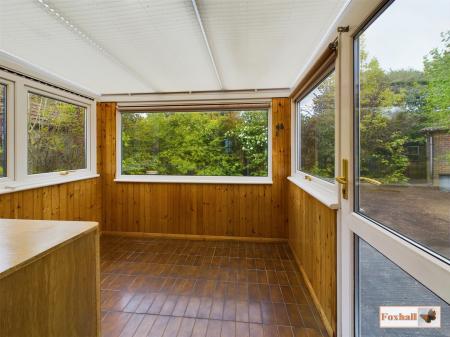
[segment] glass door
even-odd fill
[[[341,336],[373,337],[386,336],[428,336],[439,337],[450,336],[450,68],[450,1],[427,2],[411,0],[388,1],[362,28],[341,35],[339,41],[340,121],[342,130],[354,130],[340,137],[342,162],[340,167],[341,199],[339,265],[339,311],[342,321],[340,329]]]

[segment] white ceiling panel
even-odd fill
[[[0,49],[98,93],[120,93],[252,89],[290,87],[313,53],[347,0],[127,0],[0,0]],[[197,5],[199,17],[196,16],[195,5]],[[211,48],[209,52],[205,38]]]
[[[111,91],[117,91],[126,88],[133,90],[144,90],[148,87],[129,73],[128,69],[119,65],[113,60],[98,49],[92,47],[80,36],[72,32],[54,17],[46,14],[37,1],[23,0],[6,1],[0,0],[0,49],[19,57],[31,63],[98,93],[104,90]],[[112,81],[113,78],[122,80],[120,81]]]
[[[204,0],[198,0],[198,5],[217,65],[222,77],[224,87],[236,89],[255,88],[275,88],[290,87],[347,1],[343,0],[231,0],[224,1]]]
[[[170,91],[189,90],[215,90],[219,87],[191,2],[179,0],[105,1],[70,1],[66,0],[42,1],[56,12],[49,11],[37,0],[0,0],[0,49],[24,59],[72,81],[101,93]],[[104,50],[103,53],[57,17],[56,13],[62,16]]]

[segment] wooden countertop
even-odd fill
[[[76,239],[86,233],[96,230],[98,226],[97,222],[75,221],[20,220],[14,219],[0,219],[0,280],[16,270],[47,254],[56,248]]]

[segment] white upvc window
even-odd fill
[[[11,81],[5,78],[0,77],[0,185],[10,182],[14,179],[14,100],[14,82]]]
[[[96,106],[93,100],[75,94],[22,76],[7,72],[0,71],[0,93],[2,98],[0,102],[1,115],[0,122],[0,194],[32,188],[40,187],[96,177],[96,139],[95,135],[96,121]]]
[[[334,67],[323,74],[315,84],[307,91],[294,101],[292,116],[292,162],[291,175],[288,179],[329,207],[334,208],[338,207],[337,189],[335,181],[336,154],[336,99],[335,72]]]
[[[172,110],[165,111],[163,105],[159,111],[121,111],[119,106],[117,113],[117,168],[116,181],[131,182],[205,183],[244,184],[272,184],[271,125],[271,107],[246,109],[237,107],[230,109],[208,109],[200,105],[198,109],[189,110],[185,108],[180,111]]]

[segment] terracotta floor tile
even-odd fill
[[[189,300],[184,316],[187,317],[196,318],[199,309],[200,303],[200,298],[195,296],[192,296]]]
[[[144,315],[144,317],[136,331],[133,337],[147,337],[152,327],[158,316],[154,315]]]
[[[236,336],[239,337],[249,337],[250,332],[249,329],[249,325],[248,323],[236,322]]]
[[[227,320],[236,321],[236,304],[235,300],[231,299],[229,299],[225,301],[224,306],[223,316],[223,320]]]
[[[278,331],[279,337],[293,337],[293,331],[291,326],[283,326],[279,325],[278,327]]]
[[[155,299],[157,295],[157,293],[149,293],[148,295],[147,293],[137,307],[135,311],[137,313],[147,313],[149,310]]]
[[[249,302],[249,322],[254,323],[261,323],[263,322],[261,310],[261,306],[259,302]]]
[[[221,320],[223,316],[224,302],[224,300],[220,299],[215,299],[212,304],[210,315],[211,320],[212,319]]]
[[[178,333],[177,337],[191,337],[193,330],[195,322],[195,319],[193,318],[183,318]]]
[[[208,327],[206,333],[206,337],[218,337],[221,335],[222,321],[220,320],[209,320],[208,325]]]
[[[278,244],[224,241],[194,241],[153,238],[127,238],[103,236],[101,240],[101,300],[103,337],[149,337],[221,337],[321,337],[325,330],[312,303],[287,244]]]
[[[131,317],[128,321],[121,334],[120,333],[120,337],[133,337],[135,333],[142,321],[145,316],[146,315],[140,314],[135,314],[131,316]]]
[[[281,285],[283,286],[280,286],[283,297],[284,302],[287,303],[296,303],[295,298],[291,289],[291,287],[286,285]]]
[[[209,321],[205,319],[196,319],[191,337],[205,337],[206,335],[208,324]]]
[[[176,304],[172,313],[173,316],[177,316],[184,317],[184,315],[190,299],[190,297],[186,296],[179,296]]]
[[[249,333],[250,337],[263,337],[263,329],[262,324],[257,324],[251,323],[249,327]]]
[[[290,322],[287,310],[286,309],[286,305],[283,303],[274,303],[273,306],[274,311],[276,319],[277,324],[284,325],[290,325]]]
[[[243,322],[249,322],[249,303],[246,301],[238,301],[236,304],[236,321]]]
[[[172,311],[173,312],[178,300],[178,296],[176,295],[169,295],[166,300],[164,304],[161,309],[160,314],[163,315],[172,315]]]
[[[148,337],[162,337],[163,335],[170,318],[171,317],[165,316],[158,316],[151,329],[149,335],[148,333]]]
[[[278,327],[275,325],[263,325],[263,336],[266,337],[278,337]]]
[[[177,337],[179,329],[183,319],[182,317],[171,317],[168,322],[164,332],[163,337]]]
[[[303,325],[303,321],[301,317],[300,311],[298,309],[297,305],[292,303],[288,303],[287,305],[286,303],[286,310],[287,310],[290,322],[291,325],[297,327],[302,327]]]
[[[109,312],[105,317],[102,322],[102,337],[117,337],[122,332],[131,316],[132,315],[128,313],[118,312]]]
[[[214,300],[210,297],[202,297],[200,303],[199,309],[197,313],[197,317],[200,318],[204,318],[208,319],[210,316],[211,309],[213,301]]]

